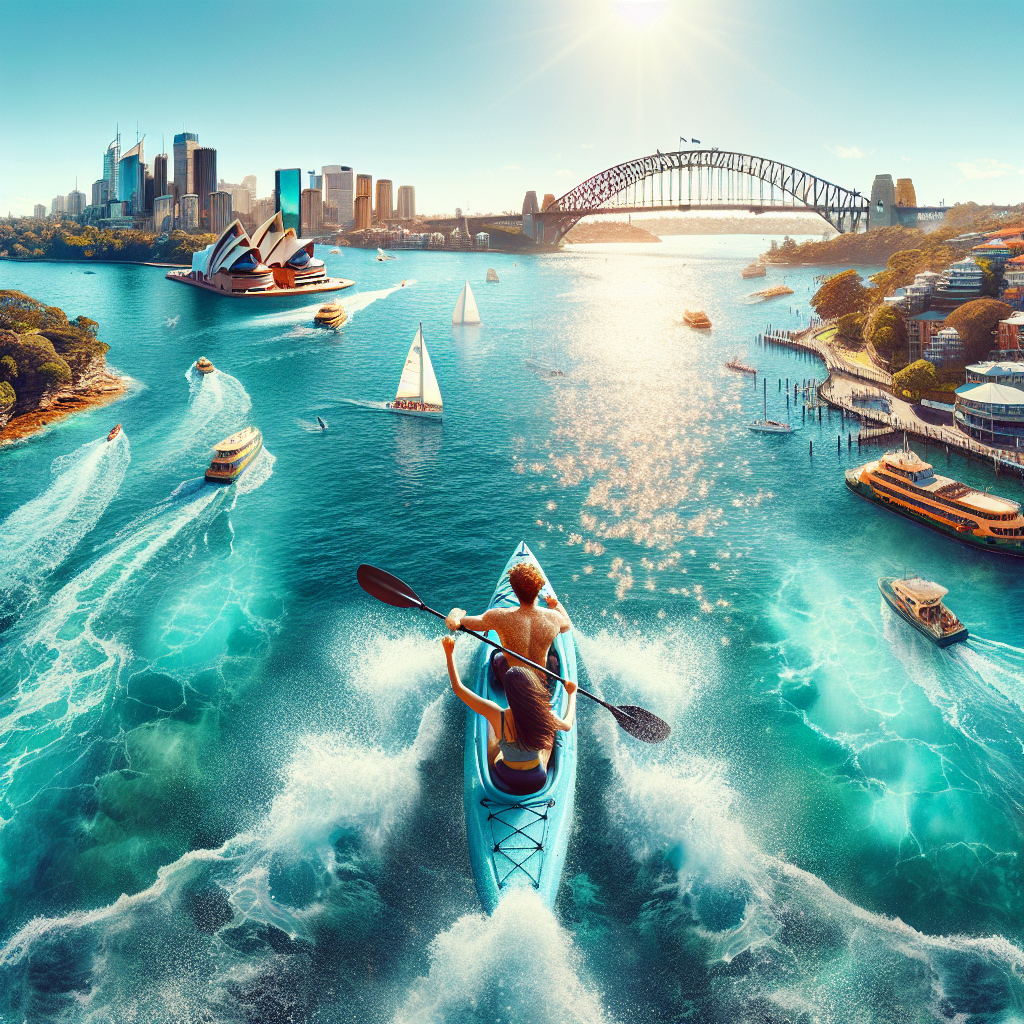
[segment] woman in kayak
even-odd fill
[[[547,768],[557,731],[569,731],[574,724],[577,683],[568,679],[564,685],[569,696],[565,720],[552,713],[550,693],[531,669],[518,665],[508,668],[504,678],[504,690],[509,703],[508,710],[476,694],[462,683],[453,659],[455,639],[452,635],[442,638],[452,690],[465,704],[488,720],[488,757],[495,777],[511,793],[521,795],[536,792],[544,786],[547,776]]]

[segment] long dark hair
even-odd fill
[[[514,666],[507,670],[504,680],[504,687],[513,715],[517,739],[515,744],[523,749],[540,750],[550,747],[553,743],[557,729],[550,705],[551,696],[536,674],[526,667]]]

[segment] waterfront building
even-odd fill
[[[154,159],[154,169],[153,173],[154,183],[154,197],[168,196],[168,156],[165,152],[157,155]]]
[[[945,327],[930,337],[923,351],[923,358],[937,367],[960,362],[963,356],[963,344],[958,332],[953,327]]]
[[[946,271],[937,285],[930,305],[935,308],[949,310],[982,296],[983,276],[982,268],[970,256],[953,263]]]
[[[120,158],[118,166],[118,182],[117,201],[130,203],[132,216],[139,216],[145,200],[144,138]]]
[[[297,168],[279,169],[275,171],[275,212],[280,212],[285,229],[290,229],[294,232],[299,232],[300,226],[301,170]]]
[[[930,310],[907,317],[908,339],[908,362],[913,362],[923,357],[923,352],[930,342],[933,336],[943,329],[947,311]]]
[[[1004,267],[1003,284],[1000,299],[1018,311],[1024,309],[1024,254],[1009,259]]]
[[[967,383],[957,389],[955,395],[954,422],[959,429],[973,438],[997,447],[1021,447],[1024,443],[1024,391],[1017,388],[995,383]]]
[[[174,227],[174,210],[175,204],[173,195],[165,195],[154,199],[154,230],[159,233],[169,233]]]
[[[413,186],[405,185],[399,187],[397,197],[397,216],[399,220],[412,220],[415,216],[415,190]]]
[[[105,177],[97,180],[91,185],[91,205],[95,207],[100,207],[104,205],[108,202],[110,197],[109,188],[109,183]]]
[[[325,208],[325,222],[348,227],[354,222],[355,177],[352,167],[341,165],[330,165],[322,167],[322,173],[325,191],[325,202],[327,207],[335,207],[337,211],[333,220],[329,220]]]
[[[199,143],[198,134],[189,132],[182,132],[174,136],[173,148],[174,162],[174,179],[180,203],[181,197],[191,194],[196,194],[193,175],[193,154]]]
[[[375,210],[377,223],[383,225],[389,220],[393,219],[393,206],[392,181],[387,179],[378,179],[376,186],[376,197]]]
[[[971,250],[971,257],[975,257],[987,259],[1000,266],[1006,263],[1013,254],[1005,241],[994,238],[975,246]]]
[[[214,148],[197,146],[192,153],[194,192],[199,198],[200,224],[209,231],[210,219],[210,196],[216,190],[217,174],[217,152]]]
[[[210,227],[212,232],[222,233],[234,219],[232,211],[232,193],[219,190],[210,194]]]
[[[45,219],[47,213],[45,205],[41,204],[34,204],[34,211],[33,215],[35,219]]]
[[[302,191],[300,199],[300,234],[316,234],[323,231],[323,197],[322,189],[310,188]]]
[[[367,195],[356,195],[354,202],[354,230],[368,230],[371,226],[371,197]]]
[[[107,195],[109,200],[116,199],[118,192],[118,166],[120,158],[120,137],[118,132],[115,138],[109,145],[103,156],[103,177],[108,183]]]
[[[916,192],[911,178],[901,178],[896,181],[894,200],[896,206],[917,207]]]
[[[1024,312],[1018,311],[998,323],[997,346],[1000,356],[1011,354],[1013,358],[1019,359],[1024,358]]]
[[[887,174],[880,174],[875,176],[871,189],[869,205],[868,222],[869,229],[892,226],[896,223],[896,215],[894,211],[896,204],[895,186],[891,175]]]
[[[475,248],[479,250],[485,250],[489,249],[489,234],[485,232],[480,232],[475,235]]]
[[[986,361],[966,366],[966,384],[993,383],[1016,388],[1024,393],[1024,361],[1011,358],[1006,360],[994,361]]]
[[[199,197],[194,194],[186,194],[181,197],[179,203],[179,225],[182,230],[189,231],[194,231],[198,230],[200,223]]]

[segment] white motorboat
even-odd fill
[[[387,410],[398,414],[441,421],[443,404],[437,380],[427,350],[420,325],[408,353],[403,369],[395,400],[386,404]]]
[[[793,428],[790,424],[778,421],[770,420],[767,417],[766,387],[764,393],[763,416],[762,420],[748,424],[748,429],[754,432],[770,434],[788,434],[793,432]]]

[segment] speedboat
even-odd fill
[[[121,431],[121,424],[117,423],[110,431],[107,436],[107,442],[113,441],[118,435]]]
[[[519,797],[506,791],[492,774],[488,754],[488,723],[484,717],[467,708],[464,754],[464,802],[470,859],[480,900],[488,914],[494,911],[501,898],[515,888],[535,889],[548,907],[552,907],[558,891],[572,827],[575,795],[578,725],[568,732],[557,732],[544,787],[535,793]],[[479,695],[507,708],[508,703],[491,670],[490,648],[481,644],[469,688]],[[508,571],[517,563],[527,561],[541,567],[524,541],[520,543],[504,568],[488,607],[493,608],[514,607],[519,603],[508,581]],[[577,680],[576,651],[571,631],[557,636],[550,649],[557,655],[562,676]],[[567,713],[568,697],[562,684],[554,684],[551,710],[561,718]],[[554,593],[548,583],[539,596]],[[497,635],[491,632],[488,636],[497,642]]]
[[[329,251],[331,255],[336,255],[340,253],[340,250],[337,248],[333,248]]]
[[[949,591],[938,584],[919,577],[900,579],[893,577],[881,577],[878,581],[879,589],[883,597],[896,613],[939,647],[944,647],[967,640],[969,634],[967,629],[960,621],[941,601]]]
[[[395,399],[384,406],[387,410],[398,414],[436,420],[442,420],[443,403],[439,387],[422,334],[422,324],[420,324],[406,358]]]
[[[688,326],[695,329],[710,329],[712,325],[710,320],[703,311],[696,311],[684,310],[683,322]]]
[[[205,474],[205,480],[229,484],[235,481],[253,461],[262,449],[262,435],[257,428],[247,427],[216,445],[214,457]]]
[[[214,365],[205,357],[200,357],[196,362],[196,368],[199,373],[204,374],[209,374],[215,369]]]
[[[395,259],[396,257],[388,254],[378,247],[377,252],[377,260],[383,262],[389,260]]]

